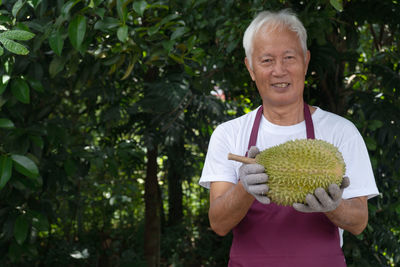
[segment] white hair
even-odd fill
[[[243,45],[247,59],[249,63],[251,68],[253,68],[251,58],[253,50],[253,41],[255,36],[259,30],[262,26],[267,25],[273,28],[281,27],[283,26],[296,33],[299,39],[303,52],[305,58],[306,58],[307,48],[307,33],[302,23],[292,11],[288,9],[286,9],[276,12],[266,11],[260,12],[253,20],[246,30],[244,34],[243,41]]]

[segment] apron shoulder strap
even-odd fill
[[[256,116],[253,125],[247,150],[248,150],[252,147],[250,146],[255,146],[256,144],[258,133],[260,122],[263,112],[263,106],[261,106],[258,110],[256,114]],[[248,151],[247,153],[246,151],[246,157],[247,155]]]
[[[315,139],[314,125],[313,124],[311,115],[310,110],[308,104],[304,103],[304,116],[306,125],[307,139]]]

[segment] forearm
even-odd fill
[[[239,183],[230,187],[222,194],[218,195],[210,194],[210,202],[209,217],[211,228],[219,235],[223,236],[227,234],[231,230],[244,218],[248,210],[254,201],[254,197],[248,193],[243,187],[241,183]],[[221,186],[219,185],[212,185],[210,186]],[[216,190],[211,190],[212,192]]]
[[[330,212],[325,213],[328,218],[336,225],[341,228],[350,232],[355,235],[360,234],[365,228],[368,222],[368,214],[367,197],[357,197],[350,199],[342,200],[338,208]]]

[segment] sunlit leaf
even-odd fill
[[[49,40],[49,44],[52,50],[59,56],[61,56],[64,43],[64,39],[62,37],[60,30],[54,30],[50,35],[48,39]]]
[[[26,157],[27,156],[13,154],[11,157],[14,163],[14,166],[15,170],[24,175],[31,178],[35,178],[39,175],[39,171],[37,166],[36,165],[30,158]]]
[[[77,15],[70,23],[68,28],[69,38],[71,42],[71,43],[75,49],[80,50],[82,42],[83,42],[85,36],[86,30],[86,17],[81,15]]]
[[[9,119],[4,118],[0,118],[0,128],[3,128],[10,129],[15,127],[13,122]]]
[[[32,39],[32,38],[36,35],[32,33],[27,31],[19,30],[10,30],[0,34],[0,37],[13,40],[19,40],[24,41]]]
[[[137,61],[138,57],[137,53],[132,59],[129,65],[122,78],[120,79],[122,80],[126,80],[124,79],[128,78],[132,71],[134,66]]]
[[[23,7],[25,3],[26,2],[22,0],[18,0],[17,3],[16,1],[12,9],[12,15],[15,17],[17,17],[18,14],[22,7]]]
[[[143,16],[144,11],[145,11],[147,6],[147,2],[143,0],[139,1],[134,1],[133,6],[134,11],[138,14],[138,15]]]
[[[31,2],[34,8],[35,8],[43,1],[41,0],[33,0],[29,1]]]
[[[63,5],[61,9],[61,13],[63,16],[67,15],[73,6],[80,2],[80,0],[71,0],[69,1]]]
[[[8,75],[3,75],[0,80],[0,95],[4,93],[5,90],[10,79],[10,76]]]
[[[184,62],[183,58],[181,57],[179,57],[173,54],[169,54],[169,57],[173,59],[175,61],[180,64],[183,64]]]
[[[343,11],[343,7],[342,0],[330,0],[330,4],[338,11],[340,12]]]
[[[20,55],[27,55],[29,52],[29,50],[24,46],[12,40],[7,39],[2,37],[0,37],[0,41],[7,50],[13,53]]]
[[[117,31],[117,35],[118,39],[122,42],[125,42],[128,38],[128,26],[126,25],[122,25],[124,26],[119,27]]]
[[[117,0],[117,9],[118,15],[123,24],[125,24],[127,18],[128,12],[128,10],[126,6],[129,1],[125,0]]]

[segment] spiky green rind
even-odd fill
[[[342,156],[339,150],[333,145],[323,140],[309,139],[298,139],[300,140],[289,141],[280,145],[272,147],[263,151],[256,156],[256,162],[264,166],[269,177],[268,181],[269,191],[267,195],[273,203],[286,206],[290,206],[294,203],[305,203],[305,198],[307,194],[314,193],[316,188],[321,187],[326,190],[330,184],[335,183],[340,186],[345,170],[345,164]]]

